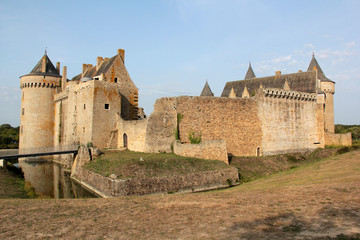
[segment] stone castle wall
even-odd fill
[[[146,129],[148,120],[147,119],[128,121],[121,119],[120,119],[118,123],[117,145],[119,148],[124,147],[126,146],[129,150],[141,152],[145,152],[145,147]],[[125,138],[127,142],[125,145],[124,138]]]
[[[263,155],[271,155],[292,152],[304,151],[310,149],[314,149],[324,145],[321,133],[323,131],[317,131],[322,127],[318,123],[319,119],[317,117],[318,111],[318,105],[316,102],[316,94],[279,90],[281,89],[268,89],[258,93],[259,98],[258,105],[258,114],[261,121],[261,125],[263,136],[262,138],[261,149]]]
[[[188,137],[189,133],[201,134],[203,140],[225,140],[227,145],[227,152],[238,156],[254,156],[257,148],[261,142],[262,136],[260,121],[257,114],[257,106],[255,98],[248,99],[234,98],[194,97],[180,97],[176,99],[176,110],[182,114],[183,118],[180,123],[179,129],[181,142],[190,142]]]

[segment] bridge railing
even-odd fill
[[[42,147],[37,148],[17,149],[0,149],[0,157],[3,156],[15,155],[26,154],[48,153],[59,152],[70,151],[74,151],[78,149],[79,145],[64,145],[66,146],[61,145],[60,146],[56,146]]]

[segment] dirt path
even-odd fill
[[[0,200],[0,239],[190,239],[315,239],[327,239],[336,237],[348,240],[350,236],[360,238],[360,219],[360,150],[332,157],[324,161],[278,174],[226,190],[202,193],[135,197],[124,197],[109,199],[42,200]]]

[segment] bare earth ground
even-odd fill
[[[331,157],[323,161],[296,168],[225,190],[193,194],[160,195],[128,197],[108,199],[46,200],[34,199],[0,200],[0,239],[281,239],[360,239],[360,150],[344,154]]]

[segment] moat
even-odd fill
[[[70,171],[59,164],[55,162],[48,158],[31,158],[19,160],[19,165],[24,175],[24,181],[30,183],[33,188],[37,196],[48,198],[47,197],[56,199],[63,198],[93,198],[97,196],[90,192],[79,184],[70,178]]]

